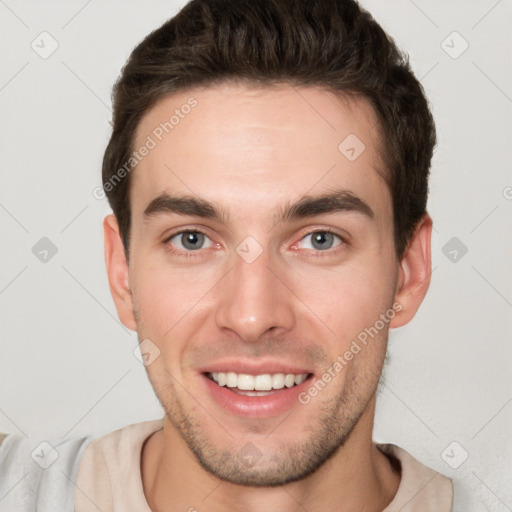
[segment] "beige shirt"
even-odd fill
[[[85,450],[80,466],[76,483],[75,504],[75,512],[152,512],[144,496],[141,475],[141,452],[144,441],[153,433],[163,428],[163,420],[153,420],[130,425],[92,441]],[[423,465],[400,447],[389,444],[378,444],[381,451],[394,456],[401,463],[401,481],[397,492],[393,500],[383,512],[451,512],[453,496],[452,480]]]

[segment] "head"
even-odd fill
[[[429,167],[435,141],[435,127],[423,92],[406,59],[372,17],[351,0],[194,0],[135,47],[114,88],[113,132],[103,162],[104,189],[114,213],[105,220],[106,259],[111,289],[121,321],[160,353],[147,367],[149,378],[172,426],[203,467],[223,479],[249,485],[276,485],[301,478],[319,468],[357,432],[371,433],[372,409],[385,355],[389,329],[405,324],[413,317],[429,286],[431,221],[426,212]],[[264,410],[242,403],[213,381],[211,375],[228,371],[253,375],[289,373],[307,375],[306,381],[287,391]],[[258,451],[257,463],[248,465],[240,455],[248,446]]]

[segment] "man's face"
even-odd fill
[[[139,340],[149,339],[161,352],[146,370],[172,425],[205,468],[220,477],[241,484],[269,485],[299,478],[319,467],[348,437],[374,397],[385,356],[389,322],[375,323],[393,307],[398,265],[394,251],[391,196],[382,174],[375,115],[366,100],[343,100],[317,88],[251,88],[226,84],[219,86],[182,92],[162,100],[145,115],[138,128],[135,149],[146,143],[149,135],[157,144],[133,171],[130,195],[132,217],[129,277]],[[360,333],[373,326],[373,334],[351,359],[344,358],[342,370],[332,365],[351,348]],[[154,131],[178,109],[182,114],[177,124],[159,141]],[[331,378],[314,392],[308,391],[331,367]],[[309,200],[325,195],[333,196],[313,206]],[[194,109],[182,108],[191,97],[198,101]],[[183,201],[165,202],[164,193]],[[283,215],[297,201],[302,205]]]

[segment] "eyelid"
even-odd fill
[[[309,252],[332,254],[345,248],[349,245],[348,236],[341,233],[337,230],[329,227],[320,227],[310,228],[304,228],[303,232],[299,235],[298,241],[293,243],[292,248],[296,248],[297,244],[301,242],[305,237],[310,236],[316,233],[330,233],[339,238],[341,244],[325,250],[303,249]],[[188,256],[197,256],[206,249],[212,249],[210,248],[203,248],[193,251],[184,251],[169,244],[170,240],[179,235],[185,233],[201,233],[211,241],[213,247],[222,245],[217,242],[214,242],[205,230],[195,227],[184,227],[172,232],[168,235],[166,235],[162,243],[172,252],[176,254],[184,254]]]
[[[200,233],[208,238],[213,241],[214,237],[211,235],[212,230],[205,226],[196,224],[186,225],[176,226],[172,228],[167,229],[162,235],[162,242],[166,243],[172,238],[183,233]]]
[[[163,243],[167,243],[171,239],[178,235],[185,233],[200,233],[207,237],[211,239],[211,238],[206,231],[200,228],[194,227],[193,228],[189,227],[184,227],[186,228],[179,228],[179,229],[175,231],[171,230],[170,234],[165,234],[163,239]]]
[[[348,244],[350,239],[348,233],[338,229],[330,227],[325,227],[319,226],[317,227],[311,227],[305,228],[297,235],[296,235],[299,241],[306,237],[306,236],[311,235],[317,233],[330,233],[338,237],[343,243]]]
[[[211,237],[203,230],[195,227],[193,228],[187,228],[185,227],[166,235],[162,242],[166,250],[170,252],[171,254],[187,258],[193,258],[197,257],[204,256],[204,251],[208,249],[212,249],[215,245],[219,246],[219,244],[213,241]],[[177,247],[170,243],[172,239],[184,233],[199,233],[205,236],[211,243],[211,247],[202,248],[195,250],[191,250],[181,249]]]

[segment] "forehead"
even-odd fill
[[[134,216],[141,213],[149,202],[164,191],[174,194],[198,195],[211,202],[228,204],[236,210],[251,204],[259,208],[259,212],[272,209],[276,203],[298,199],[307,194],[341,188],[351,191],[389,212],[389,191],[384,179],[384,165],[381,157],[377,118],[368,101],[362,98],[342,97],[316,87],[294,87],[287,85],[272,87],[252,87],[227,83],[210,87],[186,90],[163,98],[143,116],[135,134],[134,149],[149,147],[131,175],[130,202]]]

